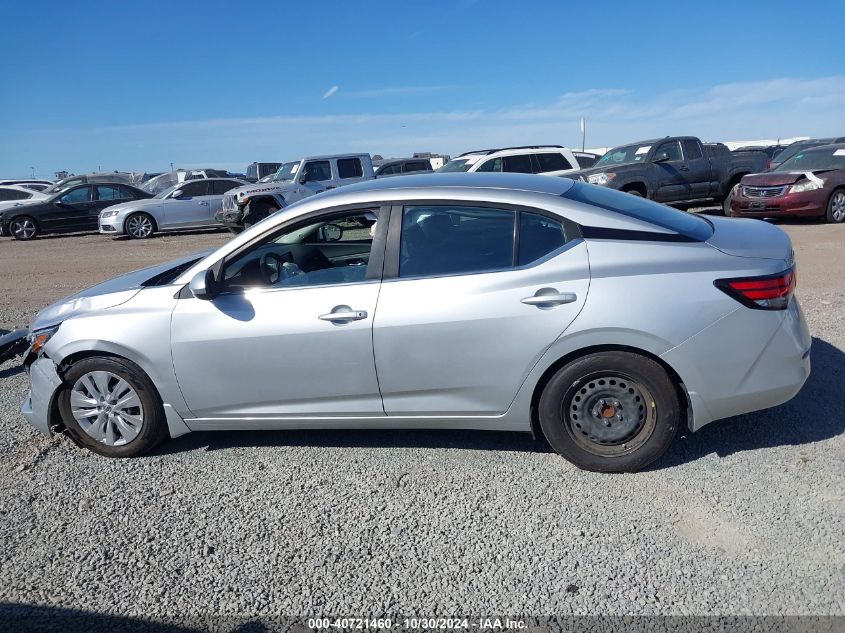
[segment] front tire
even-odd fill
[[[133,239],[146,239],[152,236],[157,228],[154,220],[149,214],[143,213],[136,213],[131,215],[126,219],[124,229],[126,234]]]
[[[845,189],[837,189],[831,196],[827,206],[826,216],[826,221],[830,223],[842,223],[845,219]]]
[[[39,228],[35,219],[29,216],[20,216],[10,220],[8,226],[9,232],[16,240],[27,241],[34,239],[39,234]]]
[[[663,367],[651,359],[632,353],[613,351],[591,354],[573,361],[556,372],[545,386],[538,404],[539,421],[546,438],[559,454],[582,469],[601,472],[637,472],[664,455],[675,436],[681,419],[679,397],[674,385]]]
[[[280,207],[275,203],[264,200],[258,200],[249,203],[243,220],[244,229],[249,228],[260,221],[279,210]]]
[[[150,451],[167,436],[166,419],[161,401],[151,381],[137,365],[125,359],[110,357],[90,357],[73,364],[64,376],[66,386],[59,395],[58,407],[66,427],[83,445],[93,452],[108,457],[134,457]]]

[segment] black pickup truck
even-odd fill
[[[611,149],[595,163],[592,168],[570,173],[566,177],[577,178],[590,183],[609,187],[678,207],[700,206],[715,202],[720,203],[726,214],[730,213],[730,200],[732,189],[746,174],[764,172],[769,162],[765,153],[757,151],[732,152],[722,143],[702,143],[699,138],[686,136],[653,139]]]

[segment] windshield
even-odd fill
[[[714,235],[712,225],[706,220],[694,214],[672,208],[628,193],[576,181],[561,197],[596,206],[670,230],[690,240],[702,242]]]
[[[650,145],[630,145],[611,149],[605,154],[595,163],[594,167],[608,166],[643,162],[652,146]]]
[[[469,157],[465,158],[460,158],[451,160],[437,170],[436,171],[441,173],[452,172],[467,172],[478,159],[474,157]]]
[[[845,147],[840,148],[833,148],[821,150],[815,149],[808,151],[801,151],[797,154],[781,163],[774,171],[780,172],[793,171],[811,171],[824,170],[845,169]]]
[[[799,153],[810,148],[825,144],[825,141],[819,141],[815,142],[811,141],[800,142],[800,141],[790,145],[781,151],[776,157],[776,163],[781,164],[795,156]],[[779,166],[777,171],[780,171]]]
[[[295,161],[293,162],[288,162],[281,165],[281,166],[272,177],[271,181],[286,181],[293,180],[301,161]]]

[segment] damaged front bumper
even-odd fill
[[[21,407],[21,412],[30,424],[43,434],[50,435],[51,415],[55,398],[63,382],[57,372],[57,367],[51,359],[45,356],[41,356],[27,366],[30,382],[30,390]]]
[[[10,332],[0,337],[0,363],[6,362],[15,356],[23,353],[29,345],[27,338],[30,331],[26,328],[22,328]]]

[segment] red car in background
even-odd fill
[[[809,148],[798,153],[776,167],[774,171],[744,176],[736,188],[731,203],[731,215],[735,217],[777,217],[781,216],[820,217],[831,223],[842,223],[845,219],[845,144],[839,143]]]

